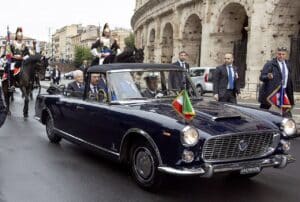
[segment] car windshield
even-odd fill
[[[130,100],[141,100],[154,99],[169,98],[173,98],[179,94],[184,87],[187,87],[190,96],[196,96],[194,89],[190,83],[189,78],[184,76],[184,74],[182,71],[168,70],[164,70],[160,71],[130,71],[112,72],[108,73],[108,77],[110,85],[111,91],[111,96],[113,101]]]

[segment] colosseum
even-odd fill
[[[277,47],[286,47],[290,50],[289,53],[290,60],[293,65],[293,79],[296,91],[300,92],[300,0],[136,0],[136,7],[131,22],[136,38],[136,45],[140,48],[144,48],[145,54],[145,62],[168,63],[174,62],[177,58],[179,51],[184,50],[189,53],[189,63],[193,66],[215,66],[222,63],[223,53],[230,52],[234,53],[235,63],[239,68],[239,72],[242,83],[245,92],[251,91],[255,92],[259,81],[259,74],[262,67],[265,62],[273,57]]]

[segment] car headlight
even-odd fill
[[[281,128],[283,131],[286,137],[287,136],[291,136],[295,134],[297,129],[296,128],[296,124],[294,120],[285,118],[285,119],[282,120],[281,124]]]
[[[183,146],[191,147],[196,145],[198,143],[199,139],[199,135],[197,129],[194,129],[196,128],[190,126],[186,126],[182,131],[181,140],[181,144],[182,142]]]

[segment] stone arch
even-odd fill
[[[228,3],[223,9],[220,14],[218,18],[216,27],[217,31],[215,34],[215,43],[216,61],[219,65],[223,63],[223,57],[225,53],[233,53],[234,57],[234,64],[238,67],[238,71],[240,79],[241,87],[245,86],[245,81],[247,66],[247,52],[248,40],[249,20],[245,7],[239,3]]]
[[[148,45],[148,60],[150,63],[154,63],[155,61],[155,45],[156,37],[156,33],[154,28],[153,27],[150,31]]]
[[[189,55],[188,60],[191,66],[200,66],[201,58],[201,50],[202,30],[202,24],[201,20],[198,15],[194,14],[191,14],[187,19],[184,25],[184,27],[182,35],[182,42],[183,40],[182,46],[182,50],[186,51]]]
[[[171,23],[166,23],[163,29],[162,38],[162,47],[161,62],[164,63],[172,63],[173,54],[174,50],[174,34],[173,27]]]

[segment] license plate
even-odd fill
[[[261,168],[259,167],[250,167],[246,168],[242,168],[244,169],[240,170],[240,174],[243,174],[241,175],[246,174],[259,173],[261,170]]]

